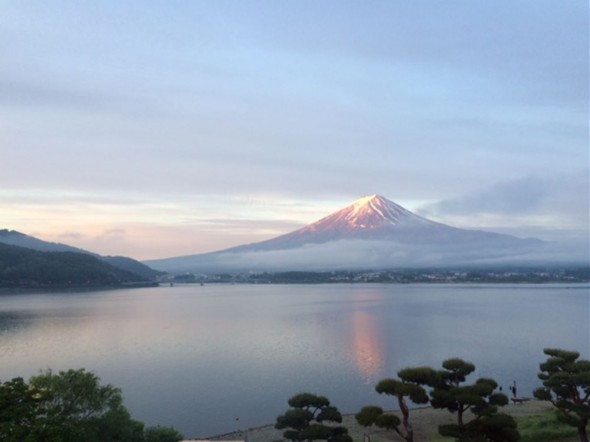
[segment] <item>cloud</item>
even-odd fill
[[[119,228],[113,228],[104,231],[98,235],[98,239],[105,240],[123,240],[126,236],[127,232],[123,229]]]
[[[470,194],[459,198],[442,201],[434,205],[434,209],[442,213],[457,214],[490,213],[499,213],[503,214],[514,213],[525,213],[530,211],[536,209],[546,196],[550,188],[549,183],[545,180],[538,177],[528,177],[508,182],[504,182],[490,188],[474,194]]]
[[[257,209],[243,200],[263,196],[276,201],[299,200],[322,216],[365,194],[379,193],[395,200],[443,201],[423,209],[443,221],[468,227],[559,226],[558,214],[569,229],[584,229],[587,192],[578,185],[567,186],[552,174],[563,175],[588,162],[588,61],[587,4],[540,0],[534,5],[503,0],[485,3],[429,1],[427,8],[410,2],[371,2],[370,6],[348,1],[261,2],[188,2],[175,6],[153,3],[148,8],[132,3],[54,8],[38,1],[6,3],[0,20],[0,36],[12,45],[0,48],[0,153],[3,169],[0,179],[0,216],[18,230],[85,231],[87,239],[118,225],[126,228],[129,251],[139,225],[194,226],[174,239],[178,253],[186,253],[186,236],[205,238],[194,252],[228,247],[232,227],[246,243],[316,219],[284,207]],[[257,210],[271,220],[283,219],[291,225],[256,227],[265,216],[247,216]],[[456,195],[479,186],[487,188],[461,198]],[[134,246],[144,257],[148,246],[137,241]],[[212,219],[222,220],[215,234]]]
[[[224,252],[150,261],[145,262],[155,269],[172,272],[214,272],[231,271],[336,270],[431,267],[510,265],[589,263],[590,259],[587,247],[579,243],[562,244],[531,241],[507,244],[497,244],[493,242],[472,244],[464,243],[439,245],[429,244],[404,244],[392,241],[342,240],[323,244],[312,244],[293,249],[258,252]]]
[[[529,176],[513,180],[502,181],[493,186],[458,197],[444,200],[421,207],[418,211],[422,215],[440,220],[455,221],[462,225],[471,221],[473,227],[483,224],[500,227],[523,225],[535,226],[539,228],[572,229],[588,230],[590,213],[590,172],[586,169],[570,174],[558,174],[550,176]]]
[[[62,233],[57,236],[65,240],[80,240],[84,238],[85,234],[78,232],[72,231],[68,231]]]

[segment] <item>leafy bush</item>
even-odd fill
[[[83,442],[179,442],[183,436],[172,428],[162,427],[149,428],[144,432],[144,424],[132,418],[124,406],[120,390],[109,384],[101,385],[100,380],[96,375],[83,369],[76,370],[70,369],[56,374],[49,370],[31,378],[28,384],[21,378],[15,378],[8,382],[0,383],[0,440],[4,442],[35,442],[40,441]]]

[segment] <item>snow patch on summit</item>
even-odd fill
[[[361,198],[355,201],[349,206],[324,219],[326,221],[332,217],[337,218],[339,213],[348,221],[348,225],[353,228],[379,228],[387,225],[392,226],[396,226],[402,224],[437,224],[411,212],[391,201],[377,194]]]

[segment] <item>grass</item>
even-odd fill
[[[518,429],[521,435],[521,442],[541,442],[577,440],[577,432],[576,428],[567,425],[558,421],[555,411],[549,411],[538,415],[525,417],[518,419]]]
[[[560,422],[557,418],[556,412],[552,410],[549,410],[535,415],[523,416],[517,418],[518,430],[521,436],[520,442],[563,442],[578,441],[578,434],[575,428]],[[427,437],[428,442],[448,442],[454,440],[453,438],[444,437],[439,435],[436,429],[432,428]],[[392,432],[389,438],[376,437],[372,436],[369,442],[389,442],[401,440],[401,438],[394,436]],[[355,442],[364,442],[364,438],[354,438]]]

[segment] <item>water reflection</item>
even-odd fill
[[[383,301],[383,292],[372,290],[363,290],[356,292],[353,296],[354,300],[351,315],[350,324],[352,332],[349,344],[349,352],[353,363],[365,384],[369,384],[373,383],[381,378],[384,371],[384,367],[386,363],[386,346],[383,338],[384,334],[381,329],[380,324],[380,316],[371,310],[377,307],[378,310]]]
[[[379,379],[382,375],[384,365],[385,347],[377,326],[378,318],[374,315],[362,310],[355,310],[352,315],[352,323],[353,335],[351,344],[352,350],[356,365],[366,384],[372,383]]]
[[[491,377],[506,386],[515,379],[524,395],[531,395],[538,382],[536,375],[544,346],[579,350],[588,359],[590,349],[590,293],[588,284],[572,290],[564,286],[477,286],[359,285],[281,286],[178,286],[84,294],[0,295],[0,380],[22,375],[25,379],[46,367],[55,370],[84,367],[97,373],[103,381],[123,389],[125,402],[134,417],[151,425],[173,425],[188,437],[205,437],[235,429],[235,416],[239,416],[242,428],[270,423],[285,408],[285,400],[299,390],[324,394],[343,411],[352,413],[369,403],[391,408],[388,398],[379,398],[371,384],[408,366],[428,365],[437,368],[445,358],[457,356],[476,363],[478,377]]]

